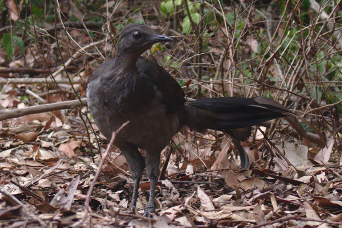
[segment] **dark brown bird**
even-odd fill
[[[241,139],[241,137],[233,133],[230,129],[244,128],[287,115],[288,111],[277,105],[274,101],[264,97],[246,98],[237,97],[231,98],[220,98],[202,99],[192,102],[185,102],[184,92],[177,82],[166,70],[156,63],[141,56],[141,54],[151,47],[154,43],[172,41],[169,37],[160,35],[146,25],[138,24],[132,24],[123,29],[118,39],[117,47],[114,58],[105,62],[90,76],[87,90],[88,106],[95,121],[101,132],[110,140],[112,132],[117,130],[124,122],[131,121],[118,134],[114,143],[122,152],[127,160],[132,175],[135,181],[131,205],[134,209],[137,200],[139,184],[146,166],[146,174],[150,179],[150,197],[144,215],[148,216],[155,211],[154,205],[155,189],[159,174],[160,153],[168,144],[171,139],[182,127],[187,126],[196,131],[202,131],[209,129],[225,131],[230,133],[239,149],[243,168],[248,168],[248,157],[236,138]],[[140,154],[139,148],[146,151],[146,159]]]

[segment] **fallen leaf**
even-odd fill
[[[29,132],[25,133],[21,133],[16,135],[15,137],[19,139],[24,141],[25,142],[31,142],[36,140],[38,136],[38,133],[36,132]]]
[[[198,186],[197,191],[197,195],[201,202],[201,205],[204,210],[210,211],[215,210],[215,208],[210,198],[200,187],[201,186]]]
[[[19,15],[16,4],[15,3],[13,0],[9,0],[8,3],[8,7],[10,10],[10,16],[13,21],[17,21],[19,17]]]
[[[80,141],[71,141],[68,143],[64,143],[59,146],[58,150],[63,152],[67,154],[70,158],[71,157],[75,155],[74,153],[74,150],[79,147],[80,147],[81,143]]]
[[[309,203],[305,202],[304,201],[303,206],[304,208],[306,213],[306,217],[310,219],[319,220],[320,220],[320,218],[317,214],[315,210],[311,207]],[[322,223],[318,222],[308,221],[307,224],[311,226],[317,226],[321,224]]]
[[[327,146],[319,151],[315,157],[314,160],[318,161],[327,162],[329,161],[332,150],[335,140],[333,137],[330,137],[327,143]]]

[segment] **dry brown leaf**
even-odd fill
[[[70,210],[74,197],[75,193],[76,190],[80,180],[80,176],[78,175],[77,177],[72,180],[67,190],[66,203],[65,201],[64,207],[65,209]]]
[[[266,182],[265,181],[261,179],[256,177],[252,177],[252,178],[247,179],[243,181],[240,183],[240,187],[247,191],[247,190],[251,190],[256,188],[261,189],[263,189],[267,187],[268,186]]]
[[[37,204],[36,206],[37,210],[38,210],[43,213],[53,213],[57,210],[59,209],[56,207],[51,206],[48,202],[45,202],[41,204]]]
[[[40,143],[41,141],[41,147],[48,148],[53,146],[53,143],[51,142],[41,140]]]
[[[223,146],[222,149],[215,162],[212,166],[211,169],[212,170],[224,169],[229,168],[229,164],[228,156],[227,152],[229,147],[230,147],[230,142],[228,138],[226,137],[225,137],[222,143]]]
[[[185,209],[186,208],[182,205],[179,205],[175,206],[161,212],[160,215],[161,216],[165,216],[169,217],[169,219],[173,220],[183,213],[183,212]]]
[[[43,167],[44,165],[36,161],[31,160],[15,159],[11,159],[11,162],[15,163],[19,165],[22,165],[36,167]]]
[[[117,1],[108,1],[108,2],[102,5],[101,8],[108,8],[106,7],[110,8],[114,6],[116,2]]]
[[[265,223],[266,219],[265,221],[265,215],[261,207],[261,203],[258,203],[255,207],[253,211],[254,218],[257,224],[257,225],[261,225],[261,224]]]
[[[42,188],[50,188],[53,183],[53,182],[48,179],[40,179],[38,182],[38,186]]]
[[[8,7],[10,10],[10,16],[13,21],[17,21],[19,17],[19,15],[16,4],[15,4],[14,0],[9,0],[8,3]]]
[[[295,143],[285,142],[283,147],[281,146],[276,146],[278,147],[280,151],[284,151],[285,156],[291,163],[293,165],[296,167],[300,166],[308,162],[308,147],[301,145],[299,145]]]
[[[11,149],[5,150],[1,152],[0,153],[0,158],[3,158],[1,159],[8,157],[15,148],[13,148]]]
[[[22,117],[19,118],[19,122],[22,123],[33,122],[31,121],[38,120],[40,122],[42,122],[50,120],[51,116],[52,115],[46,112],[45,113],[41,113],[26,115]]]
[[[332,150],[335,140],[333,137],[330,137],[327,143],[327,146],[319,151],[317,155],[316,155],[314,159],[317,161],[327,162],[329,161]]]
[[[59,146],[58,150],[63,152],[67,154],[67,156],[71,157],[75,155],[74,152],[75,149],[79,147],[80,147],[81,143],[81,141],[71,141],[68,143],[64,143]]]
[[[304,201],[303,206],[304,208],[306,213],[306,217],[310,219],[320,220],[320,218],[317,214],[315,210],[311,207],[309,203],[305,202]],[[308,221],[307,224],[311,226],[317,226],[322,223],[318,222]]]
[[[0,103],[4,108],[11,107],[15,107],[19,102],[19,101],[16,96],[17,95],[15,95],[11,93],[10,93],[5,100]]]
[[[215,205],[225,204],[230,201],[233,196],[234,195],[228,195],[224,194],[226,195],[221,195],[221,196],[212,200]]]
[[[21,140],[25,142],[32,142],[36,140],[38,136],[38,133],[36,132],[28,132],[26,133],[22,133],[18,134],[15,136],[16,138]]]
[[[58,160],[58,157],[52,152],[51,151],[40,148],[38,151],[37,155],[36,156],[39,160],[48,161],[53,161]]]
[[[170,191],[171,189],[170,195],[172,196],[170,196],[172,200],[177,200],[180,196],[180,194],[173,184],[167,179],[165,180],[163,180],[161,181],[163,185],[165,185]]]
[[[236,176],[232,170],[227,171],[229,172],[223,172],[222,174],[224,175],[226,184],[230,187],[235,189],[240,186],[240,182],[237,180]]]
[[[215,210],[215,208],[210,198],[200,187],[201,186],[198,186],[197,191],[197,195],[201,202],[201,205],[204,210],[210,211]]]
[[[23,65],[25,65],[23,60],[21,59],[17,59],[19,60],[15,60],[9,63],[9,67],[14,68],[20,68],[25,66]]]
[[[330,218],[330,221],[337,222],[342,222],[342,213],[339,214],[335,216],[333,214]]]

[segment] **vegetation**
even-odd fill
[[[104,150],[106,142],[100,135],[85,107],[26,116],[14,119],[1,118],[5,111],[27,108],[35,105],[79,99],[86,96],[86,82],[92,71],[114,54],[117,36],[126,25],[132,23],[144,23],[165,34],[174,38],[174,42],[154,45],[146,55],[165,67],[183,88],[188,98],[235,96],[266,96],[278,101],[305,120],[302,124],[308,131],[313,132],[308,123],[314,126],[326,137],[327,147],[323,148],[297,136],[283,119],[272,124],[263,135],[259,133],[260,128],[256,128],[252,135],[243,145],[252,159],[251,171],[240,173],[226,170],[236,167],[234,153],[229,153],[229,164],[226,154],[231,143],[221,132],[193,133],[186,129],[177,135],[169,147],[176,152],[171,156],[166,177],[175,183],[174,189],[164,182],[159,194],[161,214],[172,214],[174,225],[193,226],[214,224],[218,227],[227,226],[249,226],[269,223],[303,226],[334,225],[341,221],[341,196],[342,94],[342,3],[336,0],[275,0],[239,1],[215,0],[89,1],[0,0],[1,17],[0,28],[0,121],[1,130],[0,151],[2,178],[0,182],[0,193],[17,188],[10,180],[27,188],[30,193],[38,194],[42,201],[28,193],[10,193],[26,205],[35,205],[35,209],[14,211],[14,216],[24,213],[29,221],[29,225],[34,227],[48,223],[47,214],[64,206],[60,203],[52,202],[58,190],[71,186],[78,174],[82,176],[77,184],[79,193],[77,197],[69,192],[65,197],[75,203],[64,208],[77,215],[77,205],[83,205],[86,192],[99,160],[98,151]],[[126,209],[129,192],[127,168],[120,154],[117,150],[106,164],[96,186],[91,206],[96,216],[105,216],[105,220],[93,219],[95,224],[115,224],[119,226],[127,225],[132,218],[121,212],[106,210],[113,206]],[[49,220],[53,224],[71,225],[75,221],[63,219],[71,215],[59,213],[58,218]],[[208,196],[215,199],[213,209],[200,200]],[[56,208],[49,211],[38,206],[44,202]],[[221,194],[231,198],[222,204],[217,202]],[[57,167],[48,178],[43,172],[51,170],[48,166]],[[251,218],[247,216],[249,210],[260,211]],[[235,211],[239,218],[224,210],[225,206],[231,211]],[[1,224],[10,225],[11,221],[0,220]],[[197,197],[184,200],[197,191]],[[13,207],[6,203],[0,210]],[[178,197],[173,198],[171,192],[176,190]],[[261,197],[263,191],[268,191],[266,198]],[[238,210],[232,204],[246,207]],[[198,189],[188,183],[202,185]],[[44,185],[37,177],[50,183]],[[180,185],[177,180],[188,180]],[[13,82],[18,78],[24,78],[19,82]],[[279,191],[276,186],[285,188]],[[103,199],[112,202],[106,204]],[[63,162],[56,162],[64,157]]]

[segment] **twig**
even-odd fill
[[[0,73],[13,73],[30,74],[38,74],[51,73],[56,70],[58,69],[54,68],[46,69],[36,68],[0,68]],[[73,66],[69,66],[65,68],[68,70],[77,70],[77,67]]]
[[[103,164],[109,153],[111,147],[114,143],[117,133],[121,131],[129,122],[130,121],[128,121],[121,125],[121,126],[118,130],[113,132],[111,139],[106,149],[105,153],[102,158],[98,166],[98,168],[94,178],[91,184],[87,193],[87,195],[84,206],[85,206],[85,212],[83,218],[76,224],[73,225],[76,227],[82,223],[83,223],[87,216],[89,212],[89,206],[91,194],[94,187],[101,171]]]
[[[76,100],[60,102],[53,103],[33,106],[27,108],[11,110],[0,111],[0,121],[12,118],[16,118],[22,116],[32,114],[46,112],[58,110],[75,108],[77,107],[84,106],[87,104],[87,100],[88,99],[84,98],[80,100]]]
[[[27,213],[27,215],[32,217],[36,220],[42,225],[46,227],[48,225],[46,224],[34,213],[24,204],[11,194],[5,190],[1,188],[0,187],[0,192],[9,198],[17,204],[21,206],[24,210],[23,210],[26,215]]]
[[[3,84],[55,84],[55,82],[58,84],[70,84],[70,81],[67,79],[60,79],[54,80],[46,78],[10,78],[8,79],[0,78],[0,85]],[[75,80],[72,82],[77,83],[79,82],[79,80]]]
[[[264,223],[254,226],[252,226],[252,228],[256,228],[263,227],[267,225],[269,225],[277,223],[282,223],[286,221],[292,220],[309,221],[315,222],[326,223],[334,225],[341,225],[341,223],[339,222],[332,222],[324,220],[319,220],[310,218],[306,218],[298,216],[287,216],[285,217],[284,217],[270,221],[268,221]]]
[[[45,104],[46,102],[46,100],[42,98],[41,97],[30,90],[28,89],[26,89],[25,92],[30,95],[37,99],[41,102]]]

